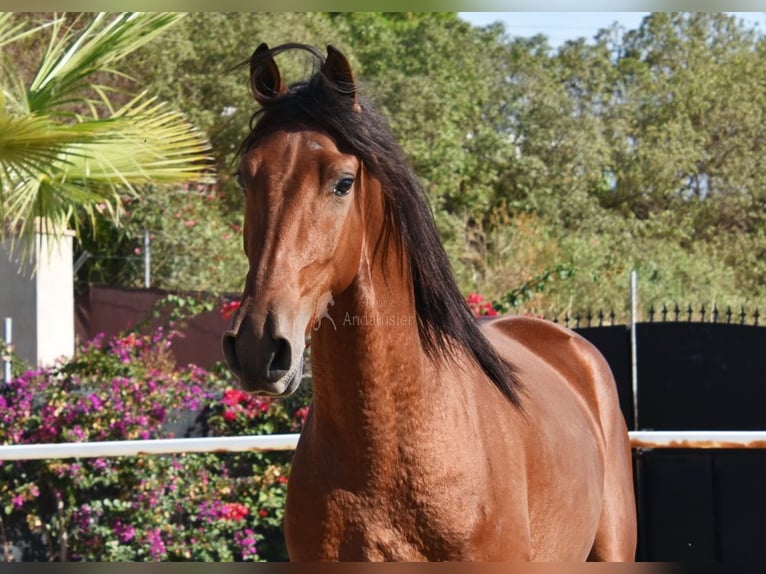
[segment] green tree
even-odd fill
[[[764,214],[763,173],[755,168],[763,146],[763,39],[725,14],[650,14],[638,30],[624,32],[615,27],[601,31],[594,42],[572,41],[553,53],[544,38],[510,40],[506,68],[502,70],[510,102],[511,129],[518,148],[509,159],[497,193],[509,203],[493,232],[498,238],[496,264],[511,271],[503,276],[525,277],[512,261],[525,258],[535,274],[569,260],[577,270],[573,277],[545,292],[543,299],[561,309],[578,300],[589,305],[620,300],[630,268],[638,268],[646,283],[642,292],[656,300],[662,297],[701,301],[721,300],[752,301],[763,296],[763,220]],[[534,219],[517,217],[521,213],[534,214]],[[534,220],[537,233],[530,231],[528,223]]]
[[[69,18],[59,15],[37,26],[31,18],[4,13],[0,15],[0,138],[0,221],[4,221],[3,234],[29,236],[38,218],[57,232],[72,223],[78,231],[84,220],[92,224],[106,213],[118,218],[125,197],[138,196],[142,185],[149,183],[166,183],[199,179],[207,167],[208,144],[205,139],[183,116],[144,92],[131,97],[115,97],[113,86],[100,82],[106,75],[122,77],[116,66],[124,57],[154,39],[183,16],[178,14],[92,14]],[[45,47],[30,79],[26,81],[23,72],[24,63],[17,62],[9,55],[24,56],[17,48],[31,38]]]
[[[357,13],[193,14],[123,62],[125,71],[143,80],[143,87],[182,110],[212,140],[217,176],[213,202],[175,189],[130,203],[132,221],[119,240],[102,240],[93,246],[133,257],[145,225],[154,234],[158,281],[167,286],[188,283],[215,290],[237,288],[228,284],[244,258],[234,239],[221,241],[241,221],[242,197],[231,180],[236,152],[256,108],[247,90],[247,69],[239,66],[259,43],[304,42],[322,47],[331,41],[349,55],[362,90],[382,109],[431,199],[439,228],[462,287],[495,298],[560,268],[574,269],[563,281],[550,281],[525,304],[528,311],[619,305],[626,296],[628,271],[638,267],[646,296],[693,301],[757,299],[766,295],[766,232],[763,175],[758,166],[763,150],[764,40],[725,14],[651,14],[637,30],[603,29],[594,40],[578,39],[553,50],[545,37],[513,38],[499,25],[475,29],[451,13]],[[280,64],[291,81],[308,76],[307,60],[284,57]],[[167,217],[181,209],[191,217]],[[194,258],[179,257],[187,245]],[[180,224],[201,220],[205,226]]]
[[[760,166],[766,143],[763,111],[766,107],[766,66],[766,39],[731,16],[719,13],[655,13],[646,18],[640,28],[625,35],[620,63],[625,96],[625,113],[632,117],[631,127],[615,145],[618,173],[611,200],[625,209],[650,222],[650,227],[691,251],[703,244],[713,258],[735,270],[735,290],[759,297],[766,291],[764,230],[766,226],[766,176]]]
[[[765,176],[759,164],[766,142],[763,137],[763,110],[766,106],[766,71],[763,65],[764,41],[751,30],[744,28],[732,17],[718,13],[655,13],[647,18],[639,29],[626,34],[620,66],[624,71],[625,103],[634,118],[633,128],[621,144],[623,159],[617,192],[640,217],[670,209],[696,209],[699,218],[695,233],[719,232],[725,229],[752,229],[756,222],[755,204],[763,205]]]

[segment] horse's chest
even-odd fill
[[[298,524],[289,530],[291,553],[296,545],[304,551],[309,549],[314,558],[345,560],[381,560],[408,561],[438,558],[440,554],[455,550],[457,542],[465,535],[460,523],[450,519],[449,513],[431,507],[424,503],[413,501],[412,493],[401,493],[397,495],[359,494],[341,490],[334,490],[304,506],[289,503],[288,518],[292,521],[294,512],[306,519],[297,518]]]
[[[286,532],[291,558],[342,560],[389,560],[404,561],[427,560],[465,560],[473,557],[477,538],[490,534],[487,530],[502,530],[502,522],[491,510],[491,501],[483,497],[477,485],[450,474],[443,474],[437,478],[431,473],[429,477],[407,477],[378,482],[373,486],[356,489],[322,483],[317,475],[312,483],[295,476],[288,497]]]

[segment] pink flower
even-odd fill
[[[166,553],[166,548],[162,536],[162,534],[159,528],[156,528],[147,530],[147,541],[150,545],[150,555],[153,560],[159,560],[163,558]]]
[[[242,559],[257,558],[257,541],[255,532],[251,529],[244,529],[244,531],[238,531],[234,533],[235,542],[242,548]]]
[[[477,293],[471,293],[466,297],[466,301],[467,301],[469,305],[473,305],[481,303],[483,300],[483,296]]]
[[[295,419],[295,423],[293,425],[294,429],[299,427],[305,425],[306,420],[309,411],[309,407],[305,406],[296,410],[294,414]]]
[[[88,395],[87,399],[90,403],[94,411],[99,411],[103,408],[103,403],[99,397],[94,392]]]

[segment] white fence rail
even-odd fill
[[[148,454],[159,454],[256,451],[293,450],[297,443],[299,434],[275,434],[273,435],[257,435],[226,437],[212,437],[91,442],[80,442],[0,446],[0,461],[78,458],[90,458],[132,456]]]
[[[151,454],[197,453],[212,452],[219,453],[255,451],[293,450],[297,445],[299,434],[276,434],[268,435],[140,440],[15,445],[0,445],[0,461],[133,456]],[[639,449],[664,448],[688,448],[711,449],[733,448],[752,449],[766,448],[766,431],[630,431],[631,447]]]

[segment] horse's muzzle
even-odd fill
[[[294,392],[299,386],[303,372],[302,348],[296,358],[296,351],[288,338],[278,334],[274,326],[276,322],[272,317],[267,317],[261,333],[256,333],[248,316],[248,306],[243,303],[234,319],[231,329],[224,334],[222,340],[223,353],[228,367],[239,380],[244,390],[248,391],[277,396],[285,396]]]

